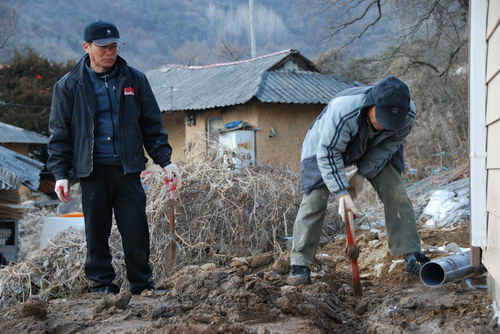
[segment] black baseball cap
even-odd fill
[[[92,42],[99,46],[105,46],[117,42],[124,44],[120,39],[119,31],[116,26],[112,23],[100,20],[88,24],[85,28],[84,33],[84,41],[88,42]]]
[[[389,76],[376,84],[372,90],[372,95],[376,109],[376,113],[375,114],[378,124],[385,129],[390,130],[398,130],[404,127],[410,107],[410,92],[408,87],[404,82],[393,76]]]

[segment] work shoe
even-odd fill
[[[139,295],[144,291],[150,291],[154,290],[154,285],[152,284],[147,284],[146,286],[138,287],[134,287],[130,289],[130,292],[134,295]]]
[[[309,284],[311,283],[310,274],[310,268],[306,267],[307,266],[296,265],[292,265],[289,275],[290,276],[286,279],[286,283],[290,285],[294,285],[295,286],[303,284]]]
[[[430,259],[422,252],[416,252],[412,253],[406,254],[405,259],[405,271],[411,274],[418,275],[420,275],[420,271],[422,267],[422,265],[430,261]]]
[[[106,295],[113,294],[118,294],[120,290],[120,289],[117,285],[113,284],[99,284],[101,285],[97,285],[90,288],[90,292],[93,292],[102,293]]]

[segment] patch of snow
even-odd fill
[[[423,215],[431,216],[424,225],[427,227],[440,227],[459,222],[463,222],[465,218],[470,216],[469,199],[469,189],[461,189],[457,192],[446,190],[436,190],[431,196],[428,203],[423,211]]]
[[[493,319],[495,319],[496,317],[498,325],[500,325],[500,311],[498,307],[497,306],[496,301],[493,301],[492,305],[493,313],[494,311]]]

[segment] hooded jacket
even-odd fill
[[[301,182],[303,193],[308,194],[313,190],[326,185],[330,192],[339,195],[347,193],[348,183],[344,169],[349,165],[356,164],[359,173],[368,178],[376,176],[390,160],[398,169],[403,170],[403,142],[409,134],[415,121],[416,113],[414,104],[410,101],[410,109],[404,125],[401,129],[395,131],[383,130],[374,136],[372,140],[367,141],[369,123],[366,112],[368,107],[375,105],[373,98],[370,93],[374,86],[366,86],[347,89],[336,95],[313,123],[307,133],[302,147],[301,160]]]
[[[57,180],[67,178],[70,174],[75,177],[81,178],[89,176],[93,170],[94,146],[97,108],[94,93],[88,72],[85,67],[89,57],[85,55],[71,71],[60,79],[54,86],[52,103],[49,121],[48,161],[47,166]],[[117,78],[117,89],[116,93],[119,118],[117,135],[120,142],[121,152],[120,160],[125,173],[138,173],[145,169],[146,158],[144,154],[144,148],[155,163],[163,167],[171,163],[171,149],[166,131],[163,129],[161,113],[145,74],[127,65],[126,61],[118,56],[115,65],[118,69]]]

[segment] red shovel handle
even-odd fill
[[[360,275],[357,260],[359,254],[359,250],[354,235],[354,214],[350,211],[346,210],[346,220],[345,222],[346,226],[347,244],[348,242],[347,251],[347,255],[351,260],[352,274],[352,278],[353,290],[354,296],[362,296],[362,288],[360,280]]]
[[[174,181],[177,181],[173,179],[169,179],[166,175],[164,178],[164,182],[166,186],[168,191],[175,192],[177,188],[177,182]],[[173,177],[176,178],[176,176]]]

